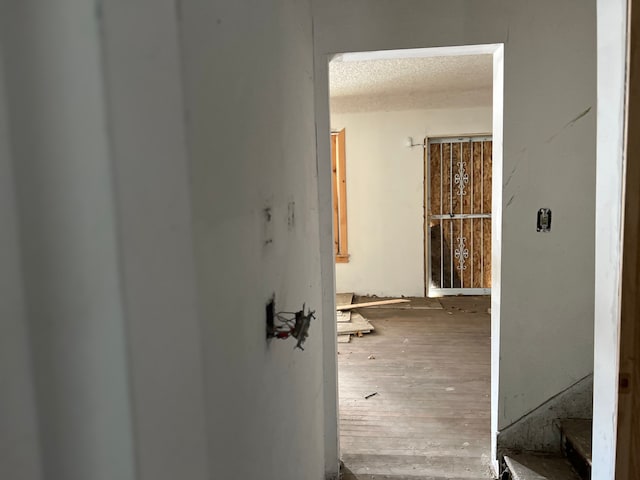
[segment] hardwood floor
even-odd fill
[[[343,480],[487,479],[491,478],[490,459],[490,315],[486,312],[491,303],[488,297],[456,297],[441,299],[444,308],[440,310],[364,309],[360,312],[374,325],[376,331],[338,346],[341,446],[344,469]]]

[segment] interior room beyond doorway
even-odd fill
[[[491,217],[494,204],[501,204],[502,192],[493,191],[493,170],[501,168],[502,81],[501,49],[500,45],[398,52],[374,52],[337,55],[329,64],[333,204],[334,246],[337,292],[355,292],[356,299],[398,297],[411,298],[410,304],[354,309],[349,320],[338,314],[338,333],[350,327],[354,336],[338,339],[338,362],[341,453],[348,479],[362,479],[374,475],[411,475],[448,478],[490,478],[495,448],[494,402],[498,364],[493,365],[492,333],[499,320],[491,301],[499,301],[499,281],[492,282],[492,269],[499,264],[499,252],[492,252],[492,238],[500,233]],[[435,258],[439,261],[439,285],[434,283]],[[439,244],[433,242],[435,224],[440,227]],[[446,252],[449,285],[443,280]],[[425,297],[460,294],[477,296],[430,298]],[[493,300],[489,295],[495,285],[497,295]]]

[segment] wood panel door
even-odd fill
[[[491,211],[492,189],[492,137],[479,137],[437,138],[429,139],[426,146],[426,211],[425,232],[427,259],[427,289],[430,294],[489,294],[491,286]]]

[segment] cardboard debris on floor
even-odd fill
[[[352,334],[361,337],[364,333],[369,333],[374,330],[374,326],[358,313],[353,311],[349,308],[336,311],[337,325],[338,343],[349,343]],[[351,304],[354,296],[352,293],[342,293],[336,295],[336,304],[343,307]]]
[[[375,329],[372,324],[359,314],[354,312],[351,317],[351,321],[347,322],[337,323],[337,330],[338,334],[348,334],[369,333]]]
[[[336,295],[336,305],[351,304],[353,301],[354,294],[352,293],[339,293],[337,294]]]

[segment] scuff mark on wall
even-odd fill
[[[295,202],[291,200],[288,204],[288,219],[287,221],[289,230],[293,230],[295,226]]]
[[[506,181],[503,186],[504,187],[506,188],[512,179],[514,175],[517,170],[517,164],[512,170],[509,175]]]
[[[517,170],[521,160],[522,160],[523,155],[527,152],[527,148],[523,148],[517,153],[518,159],[516,163],[512,169],[509,175],[503,185],[503,188],[506,188],[508,186]]]
[[[555,134],[548,138],[546,144],[551,142],[566,129],[571,127],[576,124],[579,120],[588,115],[592,108],[591,106],[586,109],[580,113],[570,121],[568,122],[558,131]]]
[[[272,207],[267,207],[263,209],[264,220],[263,233],[263,245],[266,246],[273,243],[273,226],[271,225],[272,217]]]
[[[568,123],[566,126],[569,127],[576,123],[579,120],[588,114],[592,108],[593,107],[589,107]]]
[[[506,205],[506,207],[509,207],[512,203],[514,200],[516,196],[515,194],[513,195],[512,195]]]

